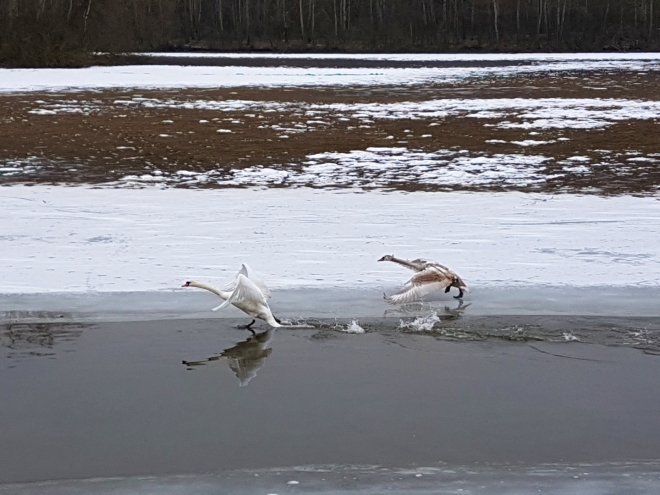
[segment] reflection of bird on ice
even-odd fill
[[[274,334],[273,328],[267,331],[256,334],[243,341],[238,343],[234,346],[226,349],[220,354],[201,361],[183,361],[184,365],[191,369],[197,366],[202,366],[214,361],[218,361],[222,359],[226,359],[230,368],[236,375],[239,380],[241,387],[248,385],[249,381],[256,376],[257,371],[262,368],[265,363],[266,358],[272,353],[272,348],[268,346]]]

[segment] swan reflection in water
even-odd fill
[[[230,348],[225,349],[221,354],[198,361],[183,361],[183,363],[189,370],[216,361],[226,360],[229,367],[235,373],[241,387],[247,386],[250,381],[255,377],[258,370],[263,367],[266,359],[272,352],[272,348],[268,347],[274,334],[274,328],[267,331],[256,334]]]
[[[407,316],[419,316],[428,314],[430,312],[434,312],[439,316],[447,320],[451,320],[460,318],[464,312],[473,303],[464,304],[463,300],[459,298],[457,307],[452,308],[445,304],[435,304],[431,302],[417,302],[404,304],[395,308],[385,310],[383,316],[388,317],[396,316],[400,317]],[[444,314],[440,311],[444,310]]]

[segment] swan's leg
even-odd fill
[[[256,335],[255,331],[250,327],[257,321],[254,318],[249,324],[245,325],[239,325],[237,328],[250,330],[249,331],[254,335]]]
[[[445,290],[445,293],[448,293],[450,290],[451,286],[447,286]]]
[[[453,297],[457,299],[462,299],[463,297],[463,291],[460,287],[459,289],[459,294],[456,296]]]

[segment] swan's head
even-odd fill
[[[393,261],[393,255],[386,255],[384,256],[378,260],[379,262],[384,261]]]
[[[188,287],[193,286],[197,283],[194,281],[187,281],[181,286],[184,287]]]

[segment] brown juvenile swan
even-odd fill
[[[460,300],[463,296],[463,291],[469,292],[468,288],[459,276],[447,267],[436,262],[424,259],[407,260],[398,258],[392,255],[386,255],[377,261],[390,261],[401,265],[416,272],[417,272],[404,286],[400,291],[390,296],[384,295],[385,300],[389,303],[394,304],[411,302],[420,298],[425,295],[435,291],[444,289],[445,293],[449,292],[450,288],[454,287],[458,288],[459,293],[455,298]]]

